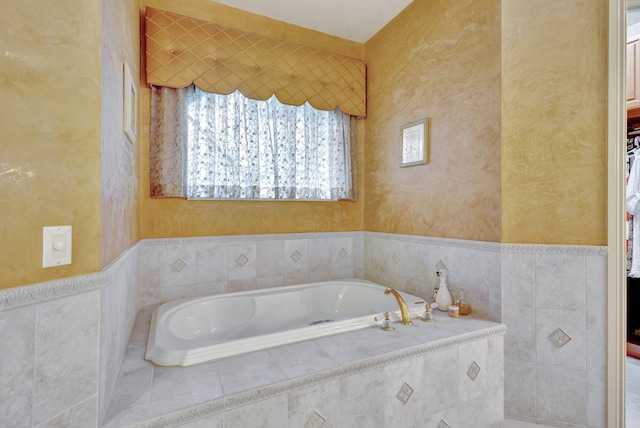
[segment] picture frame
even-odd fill
[[[401,126],[401,139],[402,143],[401,158],[401,167],[405,167],[428,164],[428,142],[429,138],[428,127],[429,120],[426,118],[421,120],[409,123]]]
[[[131,144],[136,143],[137,133],[137,88],[129,67],[126,61],[123,65],[123,129],[124,133]]]

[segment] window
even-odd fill
[[[173,165],[181,166],[183,183],[180,187],[187,198],[240,199],[291,199],[324,200],[353,199],[351,136],[351,117],[338,110],[329,111],[317,110],[307,104],[298,107],[281,104],[275,96],[265,101],[250,100],[237,91],[227,96],[203,92],[194,86],[182,89],[152,88],[152,117],[151,136],[152,146],[165,144],[167,140],[180,139],[182,161],[173,160]],[[153,186],[154,152],[167,152],[161,147],[152,148],[152,190]]]

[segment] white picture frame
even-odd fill
[[[401,158],[401,167],[405,167],[428,164],[428,119],[426,118],[421,120],[409,123],[401,127],[401,139],[402,143]]]
[[[129,67],[126,61],[123,65],[123,129],[124,133],[131,144],[136,143],[137,133],[137,88]]]

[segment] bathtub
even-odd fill
[[[340,280],[274,288],[262,290],[241,292],[178,300],[162,304],[152,314],[145,359],[162,366],[187,366],[239,354],[329,335],[378,325],[383,312],[390,312],[392,321],[400,320],[399,306],[393,295],[384,295],[386,287],[364,280]],[[425,302],[420,297],[400,292],[414,318],[424,313]]]

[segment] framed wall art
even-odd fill
[[[427,164],[428,162],[428,120],[427,118],[401,126],[401,139],[402,143],[401,160],[401,167],[404,167]]]
[[[137,88],[129,67],[127,63],[124,63],[123,70],[123,79],[124,83],[123,88],[123,130],[128,140],[133,144],[136,142],[137,134]]]

